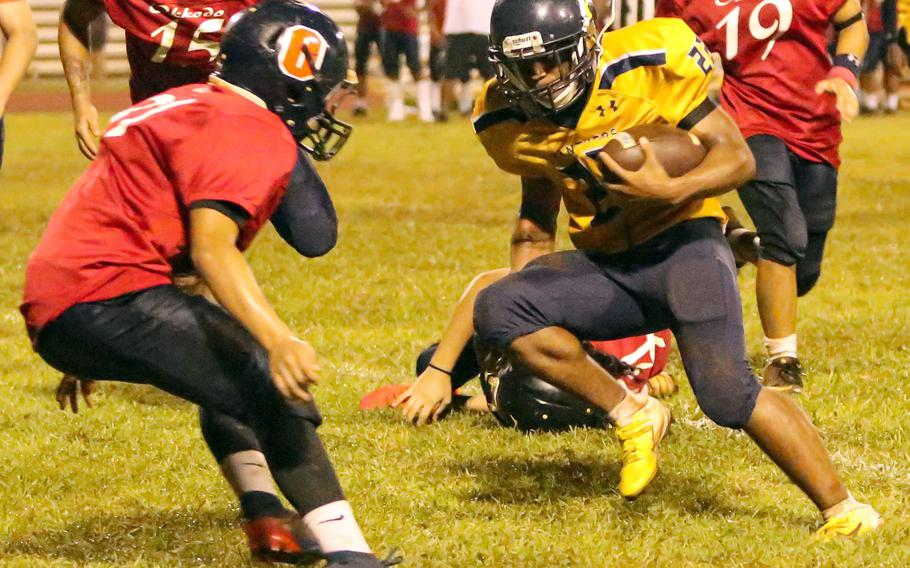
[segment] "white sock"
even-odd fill
[[[427,78],[416,82],[416,89],[418,112],[418,116],[420,120],[426,122],[433,121],[431,91],[431,83]]]
[[[459,93],[459,102],[458,104],[460,112],[464,114],[472,111],[474,104],[474,95],[472,85],[470,81],[461,83]]]
[[[224,458],[220,465],[224,476],[228,481],[237,496],[253,491],[276,494],[272,478],[264,456],[261,452],[252,450],[233,453]]]
[[[438,113],[441,109],[441,82],[433,82],[431,85],[431,97],[431,107],[434,113]]]
[[[394,121],[403,120],[405,115],[403,92],[401,84],[398,80],[390,80],[388,85],[387,96],[387,100],[389,119]]]
[[[626,390],[626,395],[622,401],[611,409],[608,414],[612,421],[618,426],[623,426],[629,423],[633,415],[644,407],[648,401],[648,397],[647,393],[637,395],[629,390],[623,385]],[[620,382],[621,386],[624,383]]]
[[[367,99],[362,97],[358,97],[356,100],[355,104],[355,108],[360,109],[366,109],[368,106]]]
[[[303,516],[304,524],[318,543],[321,551],[325,554],[338,551],[349,551],[367,553],[372,553],[355,519],[350,504],[346,501],[336,501],[317,508]]]
[[[831,507],[822,511],[822,515],[825,521],[829,520],[832,517],[854,510],[864,504],[858,502],[848,491],[848,496],[846,499]]]
[[[781,338],[764,338],[764,344],[768,353],[770,361],[783,357],[797,358],[797,335],[793,334],[789,336]]]
[[[888,110],[893,111],[897,111],[899,108],[899,95],[896,93],[892,93],[887,96],[886,102],[886,106]]]
[[[879,106],[879,97],[877,93],[862,92],[861,94],[863,105],[867,108],[871,110],[877,110]]]

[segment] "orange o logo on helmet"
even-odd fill
[[[278,61],[279,68],[284,74],[302,81],[307,81],[315,78],[315,72],[319,70],[323,62],[327,48],[327,43],[320,33],[306,26],[296,25],[288,28],[284,31],[278,41],[279,50]],[[311,61],[316,66],[315,70],[311,68]]]

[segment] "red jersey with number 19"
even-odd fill
[[[130,86],[132,102],[136,102],[180,85],[205,82],[214,68],[223,28],[233,15],[260,1],[253,0],[103,0],[106,11],[114,22],[125,30],[128,57],[131,70]]]
[[[185,262],[188,253],[189,211],[196,201],[220,202],[245,213],[246,218],[236,244],[243,251],[278,206],[297,158],[297,144],[278,116],[240,95],[212,85],[187,85],[151,98],[114,116],[101,141],[98,157],[74,185],[52,217],[27,266],[24,299],[21,310],[30,329],[39,329],[76,303],[104,300],[171,282],[172,265]]]
[[[840,164],[838,149],[841,141],[840,118],[832,95],[816,95],[815,84],[825,78],[832,65],[826,46],[826,35],[833,16],[846,0],[660,0],[657,9],[659,16],[683,18],[709,48],[720,55],[723,61],[724,81],[721,93],[722,106],[734,117],[744,136],[768,134],[782,139],[794,153],[809,160],[829,163],[836,167]]]

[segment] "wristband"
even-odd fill
[[[857,79],[860,68],[860,63],[858,58],[852,54],[839,54],[834,57],[833,63],[834,65],[828,73],[828,78],[840,78],[847,82],[852,88],[856,89],[858,85]]]
[[[452,378],[452,372],[444,369],[435,365],[429,362],[428,367],[438,371],[447,375]]]

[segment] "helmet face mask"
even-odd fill
[[[317,160],[330,160],[341,148],[351,134],[352,126],[334,118],[333,113],[344,96],[350,93],[355,82],[348,80],[347,47],[343,36],[335,23],[314,6],[303,2],[284,0],[267,0],[235,16],[225,32],[219,68],[215,73],[219,78],[258,97],[268,109],[280,117],[298,144]]]
[[[504,94],[515,105],[532,115],[550,115],[566,108],[588,92],[593,82],[599,49],[592,7],[583,0],[498,0],[491,21],[491,45],[489,51],[490,58],[496,65],[498,82]]]

